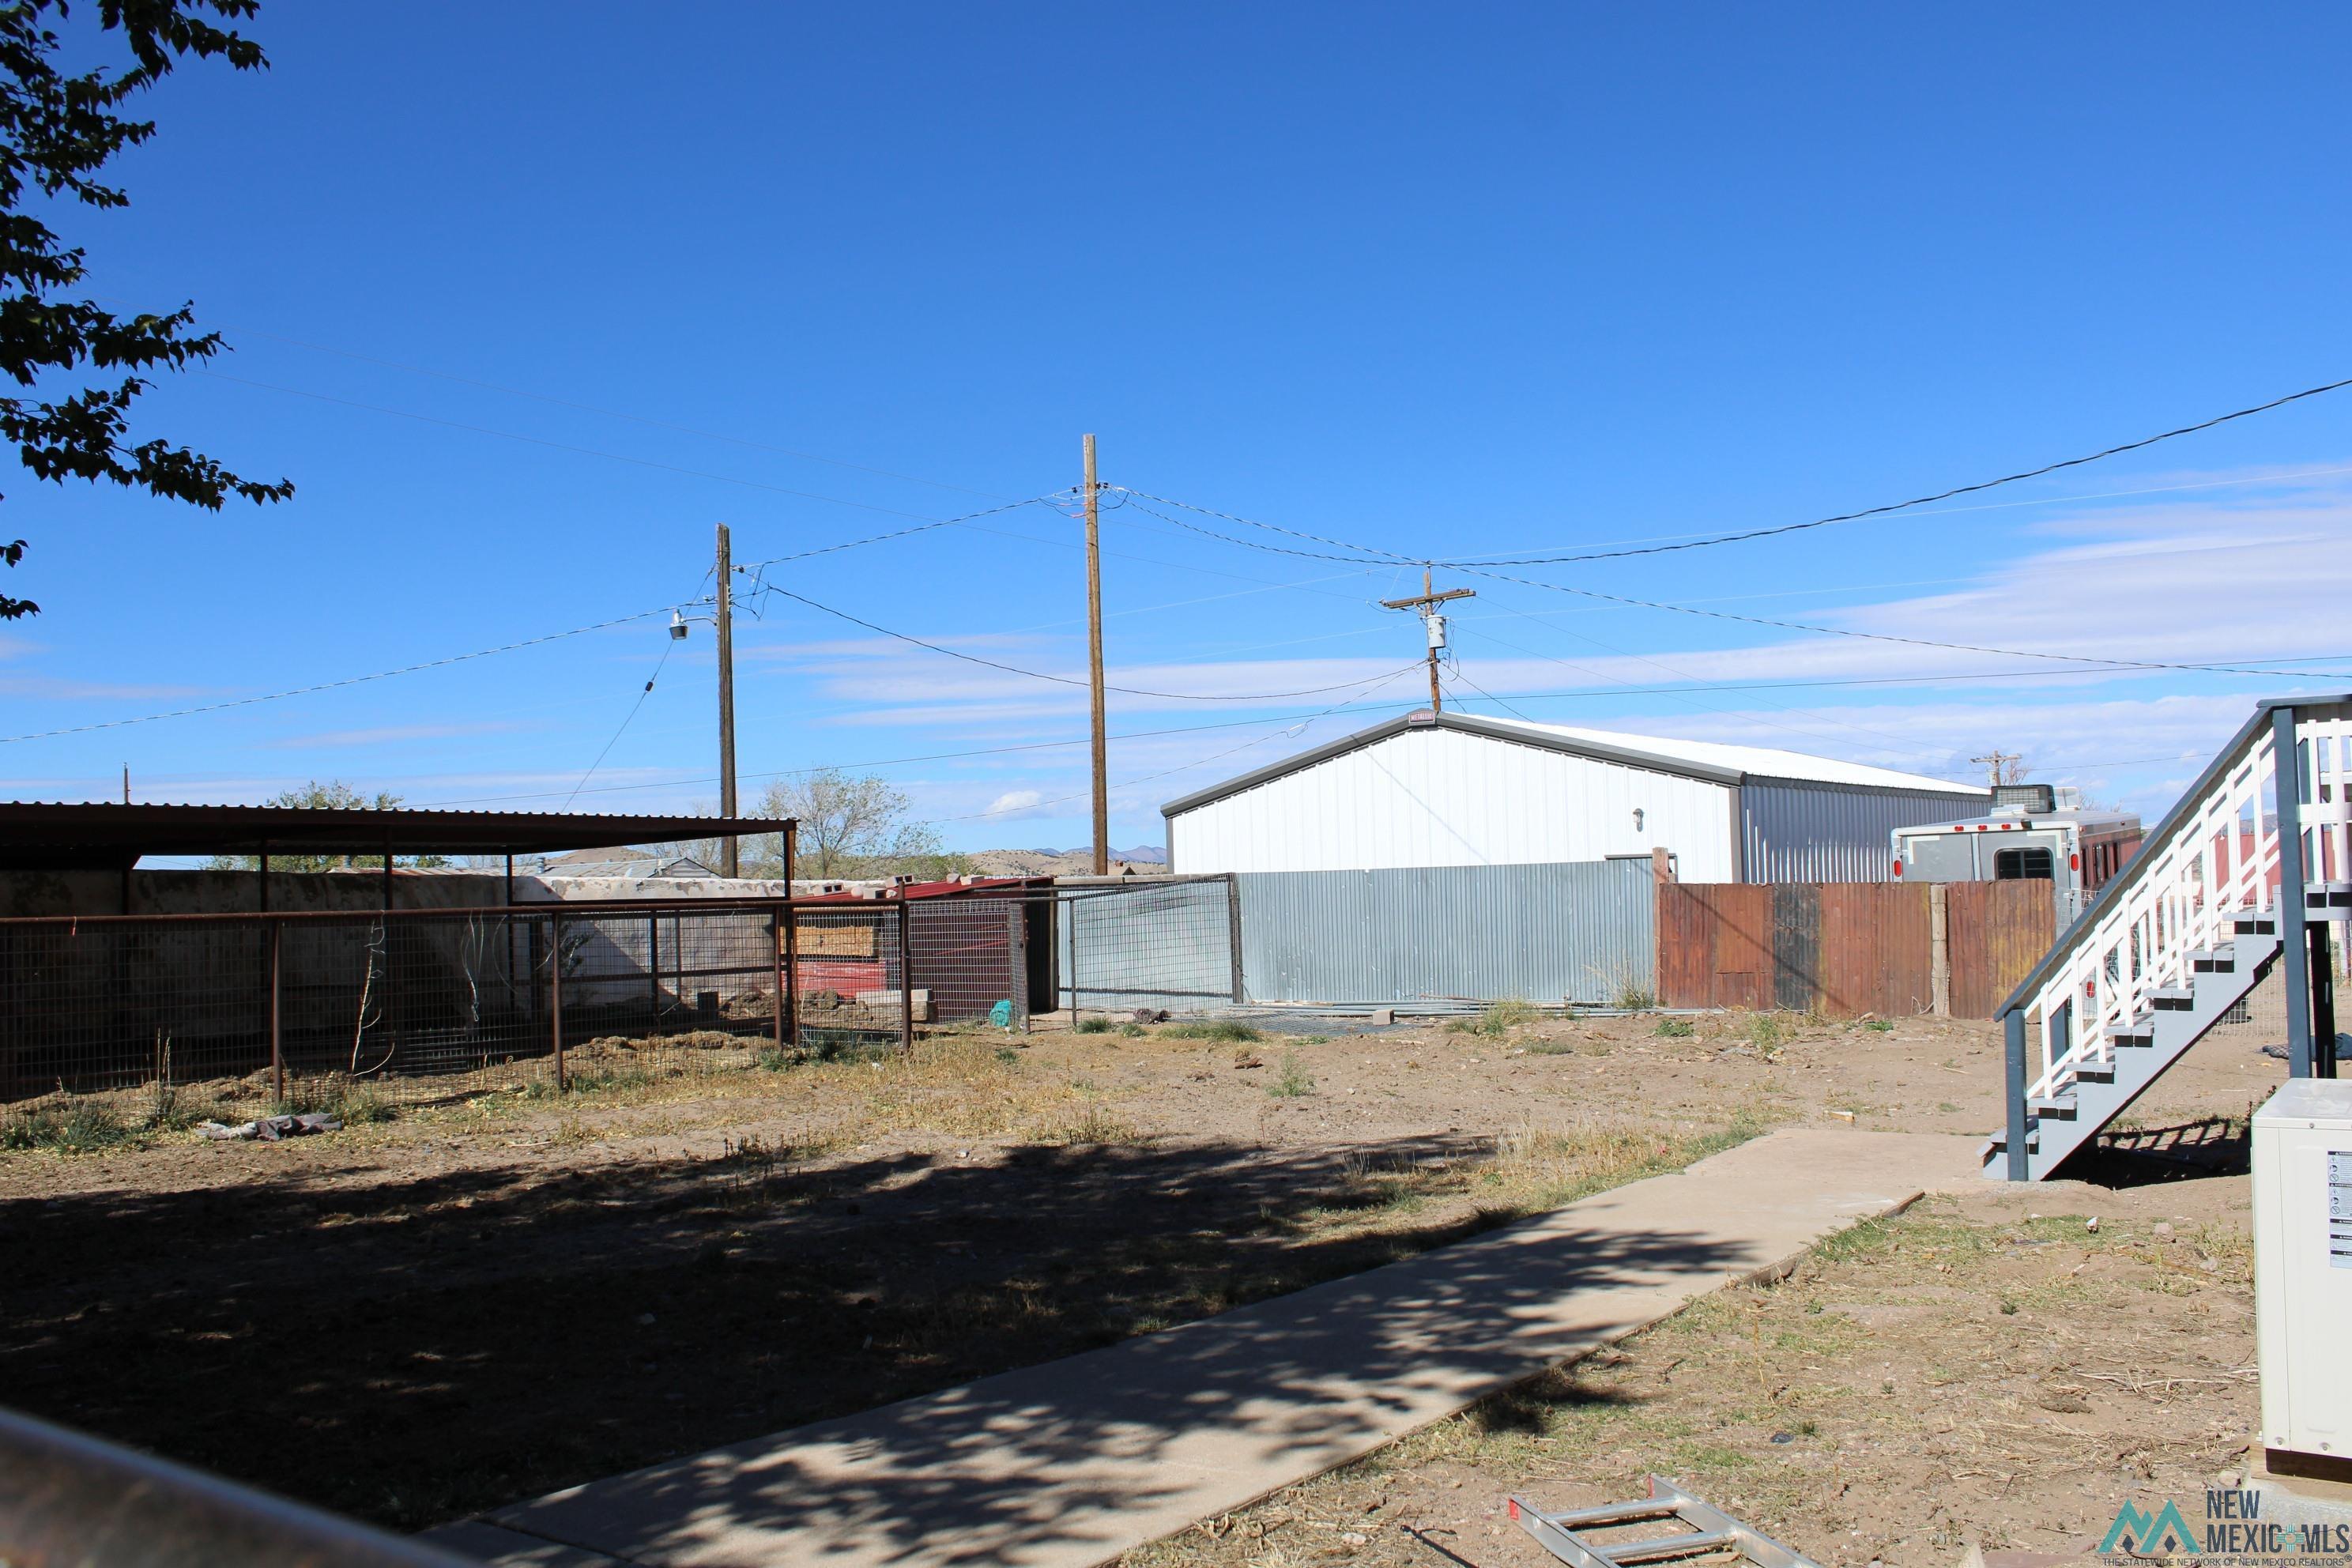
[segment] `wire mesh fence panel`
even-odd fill
[[[161,1077],[215,1077],[241,1073],[266,1063],[268,1002],[267,934],[257,927],[195,922],[146,925],[63,921],[0,928],[0,1100],[12,1101],[46,1094],[84,1094],[136,1088]]]
[[[647,1083],[665,1077],[782,1066],[809,1047],[894,1046],[906,1039],[897,907],[807,910],[771,900],[758,904],[566,905],[509,909],[0,921],[0,1130],[86,1100],[123,1125],[187,1124],[191,1107],[236,1121],[268,1110],[341,1110],[511,1091],[530,1096]],[[780,1016],[793,932],[811,952]]]
[[[905,1043],[913,998],[905,994],[907,977],[902,945],[906,906],[858,900],[793,907],[788,980],[793,997],[793,1048],[822,1057]]]
[[[950,1024],[985,1020],[1008,1028],[1024,1026],[1031,1012],[1030,952],[1033,944],[1031,929],[1049,909],[1049,900],[1021,897],[957,896],[917,900],[907,904],[916,1020]]]
[[[749,909],[708,911],[672,907],[656,910],[561,915],[557,944],[568,1040],[612,1033],[646,1040],[707,1033],[775,1040],[777,979],[777,915],[772,910]]]
[[[1212,1012],[1230,1008],[1242,1000],[1237,942],[1238,911],[1231,879],[1214,877],[1057,889],[1055,1005],[1078,1010]]]

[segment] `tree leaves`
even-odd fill
[[[40,386],[45,376],[94,370],[184,369],[226,350],[218,333],[194,333],[193,309],[119,316],[90,300],[50,297],[83,281],[86,254],[20,208],[29,191],[104,210],[129,205],[127,193],[96,177],[116,155],[154,135],[155,124],[119,114],[121,105],[170,73],[182,58],[223,58],[236,70],[267,68],[260,46],[210,18],[232,24],[256,16],[258,0],[99,0],[94,9],[101,35],[119,35],[136,64],[126,69],[65,74],[56,59],[68,45],[47,22],[72,16],[68,0],[18,0],[0,6],[0,371],[26,390]],[[292,482],[247,480],[215,459],[162,438],[131,439],[131,405],[152,384],[135,375],[69,395],[0,398],[0,437],[16,444],[21,463],[39,479],[107,481],[217,511],[233,497],[261,504],[291,497]],[[0,621],[38,613],[37,604],[0,595]],[[10,568],[19,564],[26,545],[19,539],[0,553]]]

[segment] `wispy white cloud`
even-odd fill
[[[512,731],[529,727],[520,722],[509,721],[485,721],[473,722],[429,723],[338,731],[288,737],[265,742],[277,749],[362,747],[419,741]]]

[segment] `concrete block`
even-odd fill
[[[859,1006],[879,1011],[897,1012],[900,1005],[900,993],[894,990],[878,990],[856,993],[855,1000]],[[929,988],[915,988],[911,993],[911,1012],[916,1022],[933,1022],[932,994]]]

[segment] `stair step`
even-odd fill
[[[2232,973],[2235,970],[2235,952],[2227,951],[2192,951],[2186,955],[2192,973]]]
[[[2037,1117],[2046,1117],[2068,1121],[2075,1120],[2078,1103],[2074,1094],[2063,1092],[2057,1095],[2032,1099],[2028,1101],[2029,1111]]]
[[[2160,987],[2148,991],[2147,998],[2152,1007],[2158,1010],[2181,1011],[2192,1010],[2196,997],[2193,989],[2183,987]]]
[[[2238,935],[2276,935],[2276,923],[2273,918],[2265,916],[2242,915],[2233,918],[2233,928]]]
[[[2146,1016],[2131,1023],[2108,1026],[2105,1033],[2108,1041],[2116,1046],[2134,1047],[2146,1047],[2153,1046],[2154,1033],[2153,1020]]]
[[[2352,909],[2352,880],[2310,884],[2306,890],[2306,907],[2310,910]]]
[[[1995,1134],[1980,1148],[1980,1163],[1989,1164],[2004,1156],[2007,1151],[2007,1138],[2004,1132]],[[2030,1131],[2026,1144],[2029,1154],[2040,1152],[2039,1138]]]
[[[2107,1062],[2086,1061],[2077,1064],[2072,1070],[2074,1077],[2080,1081],[2100,1083],[2112,1083],[2116,1076],[2114,1064]]]

